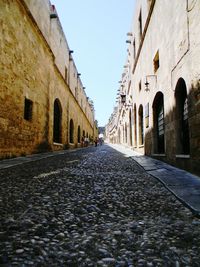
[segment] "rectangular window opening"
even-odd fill
[[[159,51],[157,51],[155,56],[153,60],[154,68],[154,72],[156,72],[160,66],[159,57]]]
[[[136,47],[135,40],[134,38],[133,45],[133,56],[135,60],[136,54]]]
[[[68,82],[68,70],[66,66],[65,68],[65,80],[67,84]]]
[[[142,38],[142,12],[140,9],[139,19],[138,17],[139,25],[139,35],[141,41]]]
[[[142,88],[141,81],[140,79],[139,86],[139,90],[140,92]]]
[[[32,114],[33,106],[33,102],[29,99],[25,98],[24,107],[24,119],[30,121],[32,120]]]

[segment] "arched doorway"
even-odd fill
[[[77,139],[78,143],[81,143],[81,130],[79,125],[78,128],[77,134],[78,132]]]
[[[133,144],[132,139],[132,113],[130,109],[129,114],[129,130],[130,128],[129,133],[130,146],[134,145]]]
[[[69,128],[70,132],[70,143],[74,143],[74,124],[72,118],[70,121],[70,130]]]
[[[164,125],[164,97],[162,92],[158,92],[155,97],[153,103],[153,121],[154,129],[153,127],[154,139],[154,152],[157,153],[164,153],[165,151],[165,144]]]
[[[143,106],[141,105],[140,104],[138,113],[139,117],[139,145],[143,145],[144,143],[144,127],[143,112]]]
[[[137,146],[137,115],[136,104],[134,104],[134,146]]]
[[[53,142],[60,143],[61,143],[61,130],[62,114],[62,110],[61,105],[59,99],[56,99],[54,102],[54,110],[53,127]]]
[[[189,132],[188,111],[188,101],[186,84],[183,78],[180,78],[177,83],[175,91],[176,107],[176,142],[177,146],[176,151],[177,149],[177,154],[189,154],[190,152],[190,141]]]

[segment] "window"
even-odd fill
[[[148,102],[145,106],[145,125],[147,129],[149,126],[149,104]]]
[[[32,101],[26,98],[25,97],[24,108],[24,119],[30,121],[31,121],[32,117],[33,103]]]
[[[134,37],[133,44],[133,56],[135,60],[136,54],[136,48],[135,39]]]
[[[153,61],[154,67],[154,71],[155,73],[158,69],[160,65],[159,58],[159,51],[157,51]]]
[[[138,17],[139,25],[139,38],[141,41],[142,37],[142,12],[140,9],[139,19]]]
[[[141,81],[140,79],[139,86],[139,90],[140,92],[142,88],[141,84]]]
[[[68,82],[68,70],[66,66],[65,68],[65,80],[67,84]]]

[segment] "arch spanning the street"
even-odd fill
[[[62,110],[60,102],[58,98],[56,100],[55,98],[54,105],[54,109],[53,126],[53,142],[60,143],[61,143],[62,136],[61,135],[62,116]]]
[[[72,119],[70,121],[70,129],[69,127],[70,135],[70,143],[74,143],[74,123]]]
[[[139,120],[139,145],[143,145],[144,143],[144,126],[143,111],[143,106],[141,105],[140,104],[138,112]]]
[[[77,139],[78,143],[81,143],[81,132],[80,125],[78,126],[77,135]]]
[[[154,152],[157,153],[164,153],[165,151],[165,138],[164,119],[164,97],[162,92],[157,92],[153,102],[153,127],[154,145]]]
[[[176,109],[176,145],[177,145],[176,149],[176,153],[179,154],[190,154],[190,141],[189,132],[188,111],[188,104],[187,89],[185,81],[183,78],[179,78],[175,89]]]

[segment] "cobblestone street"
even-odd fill
[[[193,216],[191,212],[180,203],[160,182],[145,172],[131,157],[127,157],[123,154],[106,145],[96,147],[92,147],[31,162],[8,168],[0,171],[0,266],[111,266],[121,267],[125,266],[170,267],[200,267],[200,219]]]

